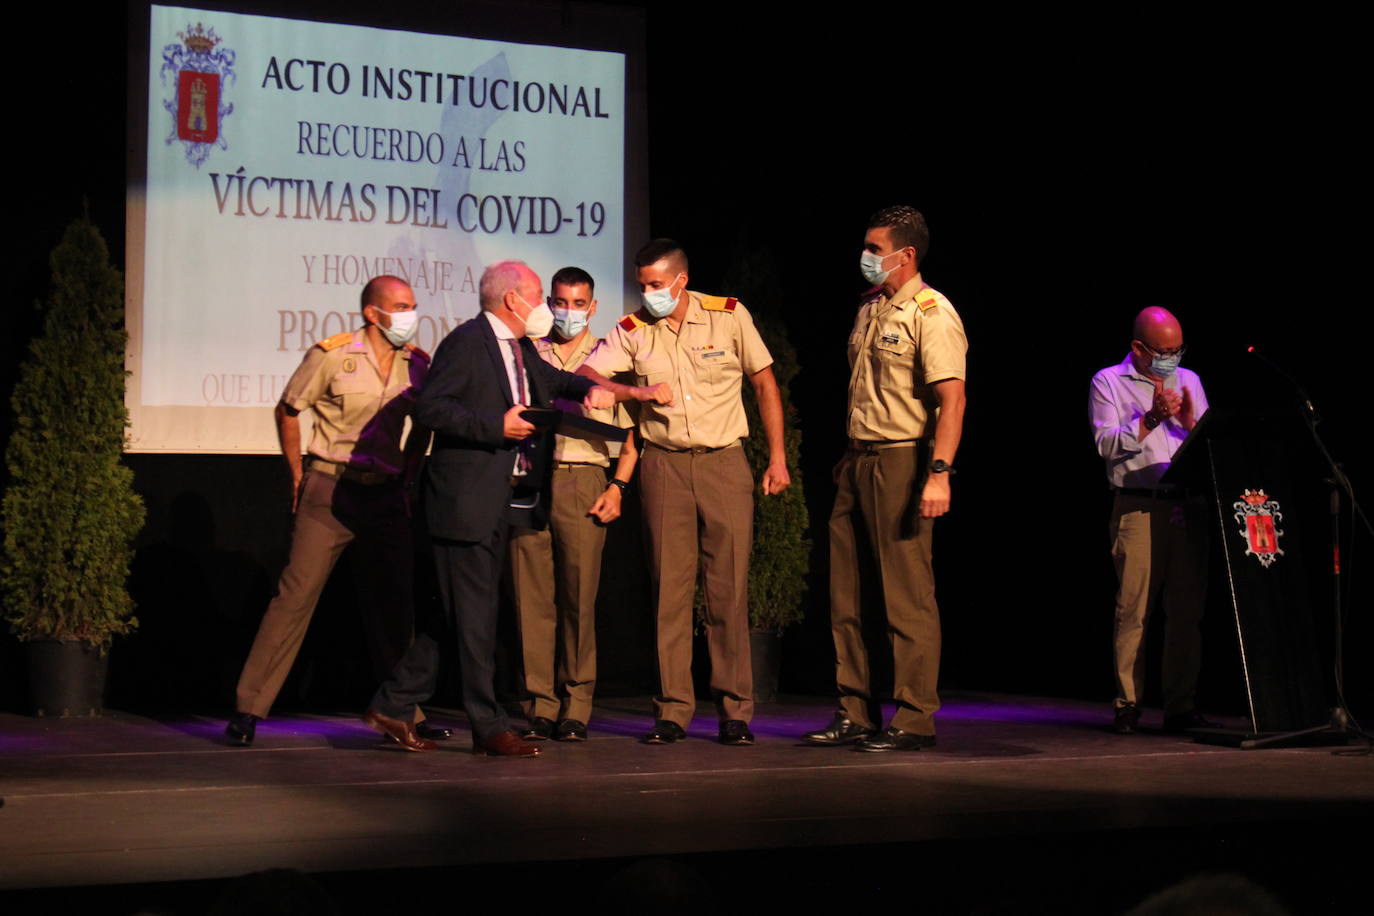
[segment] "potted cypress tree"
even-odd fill
[[[43,332],[31,342],[11,400],[17,418],[5,452],[9,479],[3,501],[4,544],[0,565],[0,597],[6,622],[27,648],[32,705],[37,715],[96,715],[102,705],[106,654],[114,636],[130,632],[137,624],[126,585],[134,538],[145,520],[143,503],[132,487],[132,471],[120,464],[128,418],[125,401],[123,281],[96,226],[85,215],[69,225],[50,259],[54,286],[46,307]]]
[[[792,484],[782,493],[766,497],[755,492],[753,537],[749,565],[749,591],[750,641],[754,699],[762,703],[776,700],[779,682],[782,632],[789,626],[801,622],[805,614],[801,602],[807,589],[812,541],[808,537],[809,519],[800,464],[801,433],[798,415],[790,397],[790,383],[800,370],[795,350],[788,338],[776,300],[778,286],[773,261],[768,255],[750,247],[742,235],[738,238],[724,285],[745,304],[774,361],[772,367],[779,387],[785,422],[784,448]],[[769,461],[768,445],[752,384],[746,379],[740,387],[750,434],[744,441],[744,450],[755,482],[761,480]],[[694,606],[699,625],[705,608],[704,585],[699,574]]]
[[[755,700],[767,702],[776,699],[778,687],[782,630],[803,620],[801,601],[807,586],[811,542],[807,535],[809,521],[799,460],[801,435],[796,411],[790,399],[790,382],[799,370],[795,350],[772,318],[755,314],[756,324],[774,359],[773,368],[780,390],[786,426],[784,443],[792,484],[782,493],[766,497],[755,494],[754,531],[749,570],[749,603]],[[761,479],[769,460],[768,448],[752,384],[743,384],[744,403],[751,434],[745,441],[746,455],[756,480]]]
[[[800,370],[796,352],[787,335],[779,262],[768,245],[751,244],[742,230],[735,242],[723,288],[744,302],[774,360],[772,368],[780,390],[785,420],[785,448],[792,485],[780,494],[766,497],[755,493],[754,534],[749,567],[749,601],[755,700],[767,702],[777,698],[782,631],[804,619],[803,602],[810,566],[809,518],[799,457],[802,435],[798,414],[790,398],[790,384]],[[745,453],[756,481],[761,479],[769,461],[768,446],[752,385],[746,379],[741,389],[751,436],[745,440]]]

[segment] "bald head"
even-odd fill
[[[380,275],[370,280],[363,288],[360,297],[360,309],[364,310],[370,305],[387,311],[385,304],[400,299],[408,300],[413,308],[414,296],[408,283],[398,277],[390,275]]]
[[[482,311],[492,311],[500,308],[507,293],[513,290],[529,304],[537,303],[542,297],[542,290],[539,278],[523,261],[509,260],[492,264],[485,269],[479,283],[479,301]]]
[[[1133,338],[1140,341],[1157,350],[1172,349],[1182,345],[1183,337],[1181,326],[1176,317],[1166,309],[1157,306],[1144,309],[1136,316],[1133,326]]]
[[[1153,359],[1158,356],[1171,356],[1181,352],[1184,346],[1184,339],[1180,323],[1174,315],[1164,308],[1155,306],[1144,309],[1136,317],[1133,325],[1132,358],[1137,368],[1143,373],[1154,375],[1150,371]]]

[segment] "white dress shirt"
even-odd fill
[[[1090,398],[1090,417],[1098,452],[1105,461],[1108,480],[1113,487],[1141,488],[1152,489],[1157,487],[1173,456],[1189,433],[1175,417],[1167,418],[1141,441],[1138,437],[1142,416],[1153,407],[1155,381],[1138,371],[1129,353],[1120,364],[1102,369],[1092,379]],[[1181,367],[1164,381],[1164,388],[1187,389],[1192,400],[1194,417],[1200,420],[1209,407],[1199,377],[1194,373]]]

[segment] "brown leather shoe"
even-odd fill
[[[415,752],[429,752],[437,749],[437,745],[434,741],[420,737],[416,732],[412,723],[404,722],[386,716],[375,709],[369,709],[362,718],[362,722],[399,745],[405,750]]]
[[[474,734],[473,753],[478,755],[524,757],[535,757],[540,755],[540,746],[521,740],[512,730],[507,730],[485,738],[479,738]]]

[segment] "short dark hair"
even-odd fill
[[[571,286],[584,284],[588,286],[590,293],[594,293],[595,284],[591,275],[581,268],[574,266],[568,266],[561,269],[554,274],[550,283],[550,296],[554,286],[560,284]]]
[[[679,270],[684,273],[688,271],[688,260],[684,250],[678,242],[668,238],[658,238],[643,246],[635,256],[634,261],[636,268],[646,267],[666,258],[678,262]]]
[[[913,247],[916,251],[918,265],[924,262],[930,245],[930,234],[924,216],[912,206],[897,205],[881,209],[870,218],[868,228],[889,228],[891,236],[896,248]]]

